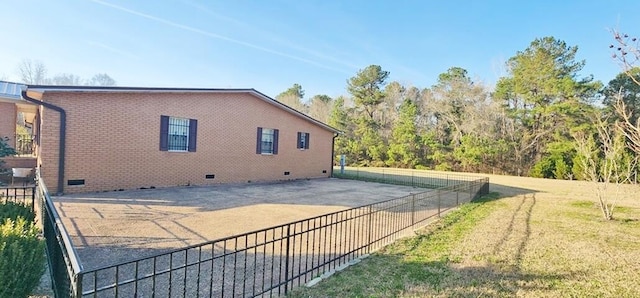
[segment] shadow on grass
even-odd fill
[[[509,240],[514,243],[520,243],[517,245],[518,249],[515,253],[516,267],[520,268],[523,253],[529,240],[531,233],[531,215],[536,204],[536,198],[535,193],[529,195],[524,194],[517,207],[513,212],[506,228],[501,238],[495,245],[493,249],[493,255],[497,254],[504,249]],[[514,227],[518,224],[523,222],[517,220],[520,218],[524,218],[524,235],[518,235],[518,233],[514,232]]]
[[[336,275],[316,287],[308,288],[302,287],[293,291],[288,297],[395,297],[399,296],[416,297],[444,296],[449,297],[471,297],[500,296],[513,297],[517,295],[519,291],[538,292],[547,290],[564,280],[573,278],[576,273],[568,274],[541,274],[523,273],[518,270],[503,269],[493,265],[481,266],[460,266],[447,260],[427,261],[408,261],[400,255],[377,255],[353,267],[347,272]]]
[[[495,192],[500,194],[500,197],[508,197],[522,195],[533,194],[541,191],[535,190],[505,185],[494,183],[490,183],[490,190],[491,192]]]
[[[531,215],[536,204],[535,194],[523,195],[521,200],[513,212],[501,238],[493,248],[494,254],[512,247],[515,261],[512,266],[505,266],[488,264],[484,266],[463,266],[450,259],[449,245],[465,234],[464,227],[455,226],[458,222],[463,222],[471,217],[471,222],[461,225],[472,226],[483,216],[474,219],[473,210],[489,202],[499,200],[502,196],[496,192],[468,204],[459,210],[448,215],[440,221],[426,227],[420,235],[405,240],[387,250],[385,249],[371,258],[351,269],[349,274],[341,274],[328,281],[318,289],[302,289],[298,292],[294,292],[293,297],[313,297],[336,296],[353,297],[372,296],[396,296],[400,295],[421,297],[435,295],[476,297],[485,295],[514,296],[521,290],[544,290],[569,276],[565,275],[539,274],[524,273],[520,268],[524,252],[529,241],[531,230]]]
[[[443,274],[438,277],[427,280],[427,287],[423,284],[415,284],[407,289],[409,296],[422,296],[437,293],[442,293],[447,296],[466,297],[494,296],[494,295],[514,297],[519,291],[536,292],[547,290],[554,285],[564,280],[572,278],[572,274],[540,274],[524,273],[519,270],[511,270],[498,268],[492,265],[482,266],[457,266],[454,264],[447,265],[440,262],[431,262],[424,264],[416,264],[426,268],[441,268]],[[433,269],[422,269],[425,271],[430,271]]]

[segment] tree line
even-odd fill
[[[347,81],[348,96],[334,98],[324,95],[313,96],[307,103],[303,103],[304,91],[298,83],[276,96],[277,100],[330,125],[344,132],[335,141],[335,155],[345,154],[348,165],[394,167],[505,174],[562,179],[586,179],[585,158],[580,146],[587,142],[593,145],[590,150],[601,159],[606,155],[602,151],[606,145],[599,136],[603,129],[623,143],[623,150],[618,152],[616,158],[625,159],[633,172],[637,173],[639,167],[631,160],[637,160],[638,151],[633,152],[632,139],[624,132],[634,133],[640,111],[640,68],[636,68],[627,59],[626,68],[606,85],[590,76],[579,76],[586,62],[575,57],[579,49],[553,37],[536,38],[526,49],[518,52],[506,62],[507,74],[499,79],[493,89],[471,78],[465,69],[454,66],[438,76],[437,83],[427,88],[404,85],[396,81],[388,82],[389,72],[378,65],[372,65],[360,70]],[[629,54],[615,53],[613,58],[629,58]],[[624,51],[624,45],[611,46],[613,51]]]
[[[117,84],[115,80],[106,73],[100,73],[96,74],[89,79],[85,79],[77,75],[70,73],[59,73],[49,77],[47,66],[41,61],[28,59],[24,59],[18,64],[17,71],[22,83],[36,85],[53,85],[76,86],[84,85],[87,86],[114,86]]]

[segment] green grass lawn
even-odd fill
[[[615,221],[603,221],[597,206],[584,198],[568,198],[549,192],[533,192],[502,198],[495,192],[473,203],[467,204],[449,214],[439,221],[417,232],[416,236],[403,239],[375,253],[358,264],[339,273],[311,288],[301,287],[291,292],[290,297],[527,297],[638,297],[640,293],[640,207],[634,204],[616,209]]]

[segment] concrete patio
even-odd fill
[[[89,269],[134,259],[180,247],[191,245],[328,213],[426,191],[420,188],[337,179],[315,179],[268,183],[236,184],[122,191],[84,194],[54,197],[54,202],[78,252],[85,269]]]

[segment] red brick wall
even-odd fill
[[[5,161],[4,167],[8,169],[11,168],[35,168],[37,163],[36,158],[32,157],[6,157],[2,159]]]
[[[17,113],[15,104],[13,103],[0,102],[0,139],[5,137],[9,138],[9,145],[13,148],[15,148],[15,134],[17,117]]]
[[[328,177],[331,169],[332,132],[274,106],[248,93],[130,93],[46,92],[43,100],[64,108],[67,114],[66,161],[64,193],[186,185],[202,185],[220,183]],[[159,150],[160,122],[161,115],[198,119],[197,152],[168,152]],[[57,192],[59,116],[57,112],[45,109],[42,116],[41,155],[43,177],[50,191]],[[256,154],[256,127],[279,129],[279,148],[277,156]],[[298,131],[310,133],[310,148],[306,150],[296,149]],[[68,179],[85,179],[85,186],[67,186]],[[215,179],[205,179],[205,174],[215,174]],[[283,175],[285,171],[291,172],[288,176]]]

